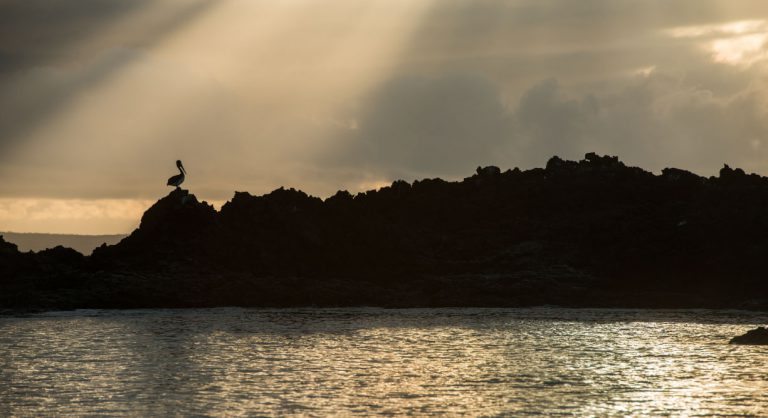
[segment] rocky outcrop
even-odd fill
[[[0,305],[9,303],[84,307],[364,305],[395,306],[527,306],[536,304],[630,307],[725,307],[761,309],[768,308],[768,283],[765,279],[764,256],[768,251],[768,179],[725,166],[718,177],[704,178],[684,170],[669,168],[658,175],[624,164],[616,157],[588,153],[580,162],[552,157],[545,168],[501,170],[496,167],[479,167],[476,174],[456,182],[433,179],[394,182],[391,186],[354,195],[342,190],[324,201],[297,190],[281,188],[260,197],[239,191],[219,212],[181,188],[173,191],[146,211],[137,230],[116,245],[99,247],[90,257],[78,257],[59,248],[50,253],[22,253],[0,241],[0,271],[12,272],[2,282],[15,296],[0,300]]]
[[[729,342],[729,344],[747,345],[768,345],[768,330],[764,327],[759,327],[749,331],[746,334],[732,338]]]
[[[204,202],[199,202],[195,196],[186,190],[177,188],[168,195],[155,203],[143,214],[139,227],[128,236],[113,246],[104,245],[95,249],[91,257],[94,263],[105,265],[116,263],[140,265],[145,269],[152,268],[167,262],[182,262],[191,255],[208,245],[206,241],[210,237],[216,222],[217,213],[212,206]]]

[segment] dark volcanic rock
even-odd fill
[[[768,345],[768,330],[764,327],[759,327],[749,331],[746,334],[732,338],[729,342],[729,344],[750,345]]]
[[[117,261],[127,263],[140,263],[142,267],[153,266],[171,261],[184,261],[207,246],[218,214],[212,206],[204,202],[199,202],[196,197],[186,190],[177,188],[168,195],[157,202],[143,214],[139,228],[114,246],[102,246],[94,250],[91,258],[98,263],[107,263]]]
[[[541,304],[604,307],[736,307],[767,308],[768,292],[764,261],[768,248],[768,179],[725,166],[718,177],[705,178],[681,169],[667,168],[659,175],[625,165],[616,157],[588,153],[582,161],[567,161],[554,156],[544,168],[502,171],[495,166],[479,167],[475,174],[455,183],[432,178],[413,182],[395,181],[391,186],[354,195],[342,190],[325,201],[293,189],[281,188],[259,197],[240,191],[218,212],[186,191],[177,188],[146,211],[137,230],[116,245],[99,247],[87,258],[60,248],[38,253],[22,253],[0,239],[0,308],[23,306],[64,307],[130,307],[352,305],[405,306],[527,306]]]
[[[18,249],[17,245],[12,243],[8,242],[5,241],[2,235],[0,235],[0,256],[6,255],[12,255],[18,253]]]

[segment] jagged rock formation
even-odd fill
[[[32,305],[68,307],[362,305],[399,306],[525,306],[537,303],[572,306],[719,307],[766,308],[768,300],[764,261],[768,248],[768,179],[725,166],[718,177],[704,178],[684,170],[670,168],[657,175],[622,163],[618,158],[588,153],[583,161],[566,161],[554,156],[543,169],[501,171],[496,167],[479,167],[476,174],[457,183],[430,178],[412,183],[397,181],[388,187],[354,195],[342,190],[325,201],[292,189],[279,189],[261,197],[238,191],[219,213],[184,190],[175,190],[144,213],[140,227],[117,245],[99,247],[90,258],[71,259],[59,250],[55,255],[25,254],[0,246],[0,274],[4,263],[16,270],[2,286],[19,297],[0,297],[0,306]],[[56,266],[57,279],[40,268]],[[56,293],[65,283],[65,296]]]

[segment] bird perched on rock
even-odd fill
[[[176,165],[179,170],[180,174],[170,177],[167,182],[167,186],[174,186],[178,188],[183,183],[185,179],[186,171],[183,166],[181,160],[177,160]]]

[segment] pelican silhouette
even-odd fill
[[[177,188],[184,182],[185,178],[186,171],[183,166],[181,160],[177,160],[176,165],[180,172],[180,174],[170,177],[167,182],[167,186],[174,186]]]

